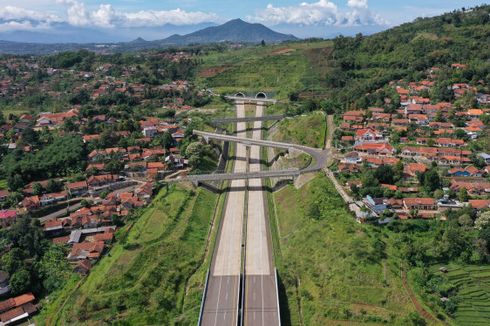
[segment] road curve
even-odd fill
[[[301,151],[309,155],[313,158],[313,164],[305,168],[300,170],[300,173],[304,173],[320,171],[325,165],[327,161],[329,153],[329,150],[323,150],[301,145],[273,141],[253,139],[244,137],[212,133],[194,130],[193,133],[206,139],[212,139],[233,142],[245,145],[251,146],[255,145],[259,146],[286,149],[290,150],[293,149]]]

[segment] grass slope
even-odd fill
[[[230,93],[238,91],[255,92],[260,90],[275,93],[276,98],[282,99],[286,98],[288,94],[304,87],[302,81],[310,71],[307,56],[309,49],[322,48],[332,45],[330,41],[308,43],[308,42],[284,44],[278,46],[256,47],[248,47],[243,49],[228,51],[223,53],[211,52],[203,58],[204,62],[201,67],[199,83],[214,89],[219,93]]]
[[[364,323],[374,324],[406,325],[408,314],[415,311],[410,299],[404,290],[399,275],[398,262],[389,260],[386,254],[389,240],[374,228],[360,225],[355,222],[331,183],[323,175],[319,176],[299,190],[289,186],[273,195],[272,222],[275,240],[275,253],[278,270],[287,298],[282,297],[283,305],[282,313],[285,325],[354,325]]]
[[[126,237],[122,236],[108,255],[99,262],[79,288],[71,291],[64,289],[67,304],[62,307],[62,300],[58,300],[45,308],[44,312],[39,321],[42,325],[48,316],[52,324],[71,325],[78,324],[91,325],[108,324],[133,325],[137,324],[154,325],[189,325],[197,322],[206,268],[203,264],[204,254],[210,221],[214,213],[217,196],[205,190],[200,190],[196,193],[180,187],[172,187],[168,190],[163,190],[134,225]],[[192,286],[188,285],[192,276]]]
[[[280,122],[277,128],[277,132],[273,135],[274,139],[278,141],[289,142],[319,148],[323,148],[325,140],[326,118],[322,112],[315,112],[292,118],[286,119]]]

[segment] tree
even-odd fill
[[[441,181],[438,173],[436,169],[432,169],[424,173],[423,178],[423,186],[427,192],[432,192],[440,188],[441,184]]]
[[[469,197],[468,193],[466,189],[462,187],[462,188],[459,189],[458,194],[458,200],[461,202],[467,202],[469,198]]]
[[[395,174],[392,167],[388,165],[380,165],[376,170],[374,174],[375,178],[380,182],[378,183],[389,184],[393,184],[394,182],[394,174]]]
[[[21,268],[21,269],[13,273],[9,281],[9,284],[13,295],[19,295],[26,292],[31,289],[31,276],[28,270],[24,268]]]
[[[444,196],[444,192],[440,189],[437,189],[434,193],[434,198],[439,199],[443,197]]]
[[[48,193],[52,193],[60,191],[62,189],[63,185],[62,183],[53,179],[50,179],[47,184],[46,189]]]
[[[490,225],[490,211],[486,211],[488,212],[481,213],[481,214],[475,221],[475,228],[479,230],[481,230],[485,228],[489,225]]]
[[[6,253],[1,256],[0,259],[0,263],[1,269],[6,271],[10,274],[12,275],[13,273],[21,268],[23,264],[23,256],[22,251],[18,248],[13,248]]]
[[[32,194],[35,195],[40,195],[42,194],[44,189],[43,188],[41,184],[37,182],[32,185]]]
[[[60,288],[64,285],[71,275],[71,269],[69,264],[66,258],[66,250],[62,247],[57,245],[51,244],[48,249],[44,254],[40,262],[40,266],[39,271],[41,276],[43,280],[43,284],[44,288],[50,292],[56,290]]]
[[[467,227],[469,227],[473,225],[473,221],[470,215],[466,214],[462,214],[458,219],[458,223],[462,226]]]

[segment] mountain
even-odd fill
[[[206,24],[195,25],[204,28],[184,35],[175,34],[167,38],[153,41],[147,41],[140,37],[129,41],[121,41],[122,35],[128,35],[129,31],[121,31],[121,35],[112,39],[112,42],[108,41],[110,34],[99,34],[92,42],[88,36],[94,34],[94,30],[82,29],[77,29],[67,26],[64,33],[51,34],[31,33],[0,33],[0,53],[17,54],[31,54],[42,55],[65,51],[72,51],[82,49],[101,52],[121,52],[163,48],[173,46],[183,46],[191,44],[205,44],[223,42],[252,43],[259,43],[263,40],[267,43],[278,43],[297,39],[295,36],[276,32],[260,24],[251,24],[240,19],[236,19],[219,26],[210,26]],[[169,25],[165,25],[159,35],[166,34],[172,30],[176,33],[176,28],[182,28]],[[134,29],[130,33],[138,33],[139,29]],[[28,40],[23,42],[15,42],[18,40]]]
[[[224,42],[259,43],[263,40],[267,43],[278,43],[286,41],[297,40],[296,36],[276,32],[261,24],[254,24],[248,23],[240,19],[235,19],[221,25],[210,27],[185,35],[173,35],[161,41],[162,43],[172,45],[202,44]]]

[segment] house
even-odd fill
[[[349,135],[346,135],[341,137],[341,141],[342,143],[351,144],[354,142],[354,137]]]
[[[464,146],[466,145],[465,141],[461,139],[443,138],[437,138],[435,141],[436,146],[445,147],[459,147]]]
[[[63,201],[67,199],[67,192],[63,191],[62,192],[45,194],[41,196],[40,200],[41,206],[46,206],[57,203],[61,201]]]
[[[404,198],[403,200],[404,208],[407,210],[420,210],[425,211],[425,210],[429,211],[438,210],[438,206],[436,200],[432,198]]]
[[[96,176],[91,176],[87,181],[87,185],[92,188],[99,187],[117,182],[120,178],[116,175],[98,175]]]
[[[25,197],[23,201],[22,202],[23,207],[27,209],[28,211],[32,211],[40,207],[40,200],[39,196],[36,195],[36,196]]]
[[[5,228],[13,224],[15,221],[17,217],[17,211],[15,210],[0,210],[0,227]]]
[[[410,114],[409,113],[408,118],[411,123],[415,123],[419,125],[426,125],[429,123],[429,119],[427,115],[423,114]]]
[[[75,197],[80,196],[84,194],[88,191],[88,185],[86,181],[78,181],[80,182],[76,182],[68,183],[66,185],[66,189],[67,189],[70,196]]]
[[[32,303],[36,300],[32,293],[28,293],[0,302],[0,325],[18,324],[30,316],[37,312],[37,307]]]
[[[3,313],[11,309],[15,308],[20,307],[26,304],[31,303],[35,301],[35,297],[32,293],[28,293],[19,296],[2,301],[0,301],[0,313]]]
[[[465,168],[457,167],[448,170],[448,175],[454,177],[481,177],[483,174],[480,170],[473,166],[469,166]]]
[[[87,259],[82,259],[77,262],[74,269],[75,272],[80,274],[83,275],[87,275],[92,267],[92,263]]]
[[[338,166],[338,170],[339,172],[350,173],[358,173],[360,170],[358,165],[357,164],[343,163],[339,163]]]
[[[398,158],[394,157],[390,157],[380,156],[382,157],[376,156],[366,156],[362,159],[371,167],[376,168],[383,165],[388,165],[393,166],[397,164],[400,160]]]
[[[343,120],[346,122],[352,123],[356,123],[363,122],[364,120],[364,112],[362,111],[346,111],[343,116]]]
[[[148,127],[146,127],[143,129],[143,133],[144,137],[148,137],[152,138],[156,136],[158,133],[158,129],[156,127],[152,126]]]
[[[476,200],[468,200],[469,204],[472,208],[477,210],[490,209],[490,199],[478,199]]]
[[[363,201],[369,209],[370,208],[375,214],[380,214],[387,209],[387,206],[383,199],[384,198],[372,198],[369,194]]]
[[[480,118],[484,113],[484,111],[480,109],[469,109],[466,114],[467,114],[468,117],[473,118]]]
[[[484,159],[486,164],[490,164],[490,154],[484,153],[479,153],[478,156]]]
[[[86,171],[96,171],[96,172],[100,171],[104,171],[105,167],[105,163],[91,163],[87,166]]]
[[[135,191],[135,195],[139,198],[146,201],[148,203],[151,198],[153,194],[153,184],[149,182],[148,182],[138,187]]]
[[[105,245],[103,241],[98,241],[93,243],[85,241],[81,243],[75,243],[72,248],[72,249],[67,258],[71,261],[83,260],[88,259],[92,261],[98,259],[101,255],[105,248]]]
[[[356,130],[355,135],[355,140],[357,143],[368,142],[375,142],[377,141],[384,140],[384,136],[380,133],[375,130],[368,128],[364,129]]]
[[[364,144],[359,144],[354,146],[354,150],[355,150],[362,153],[373,155],[392,155],[395,151],[393,147],[388,143],[362,143]]]
[[[475,181],[474,180],[470,181],[464,181],[453,179],[452,178],[450,188],[455,191],[457,191],[463,188],[466,189],[469,194],[480,195],[487,193],[490,193],[490,182],[488,182],[484,179]]]
[[[94,237],[95,242],[97,242],[101,241],[105,243],[107,245],[112,243],[114,236],[114,231],[110,229],[109,229],[105,231],[106,232],[96,234]]]
[[[59,235],[63,232],[64,228],[64,227],[67,223],[67,222],[60,219],[51,220],[45,221],[43,225],[43,229],[47,236],[53,237]]]

